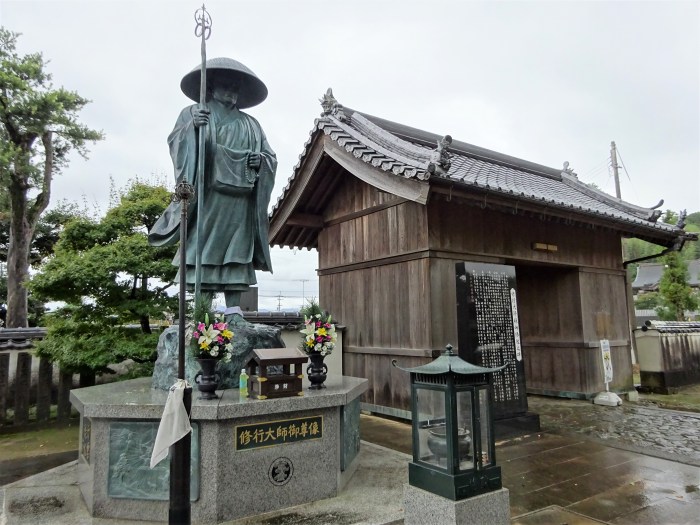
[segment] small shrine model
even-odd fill
[[[248,382],[248,389],[250,397],[254,399],[262,399],[286,397],[297,395],[303,395],[302,386],[302,366],[308,361],[308,356],[298,349],[294,348],[273,348],[269,349],[254,349],[252,356],[246,366],[246,371],[249,377]]]

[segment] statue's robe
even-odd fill
[[[201,231],[201,287],[206,292],[246,290],[249,286],[256,283],[255,270],[272,271],[268,239],[269,222],[267,209],[274,184],[277,161],[258,122],[236,108],[230,109],[215,101],[208,102],[210,117],[208,126],[198,128],[194,126],[192,112],[197,106],[190,106],[182,111],[168,140],[177,183],[184,181],[192,184],[197,193],[198,133],[201,129],[206,135],[206,156],[203,193],[194,197],[188,207],[187,223],[186,281],[190,289],[194,287],[196,254],[198,247],[197,230]],[[154,246],[169,245],[179,241],[180,203],[172,202],[149,232],[149,243]],[[253,152],[261,154],[261,165],[258,171],[248,167],[248,157]],[[179,267],[179,252],[172,262]],[[198,202],[201,198],[201,205],[198,215]]]

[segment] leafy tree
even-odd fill
[[[662,253],[663,249],[661,246],[636,238],[623,239],[622,247],[624,260],[632,260]],[[627,269],[630,282],[634,281],[639,264],[637,263],[631,263]]]
[[[700,242],[686,242],[681,251],[683,258],[687,261],[695,260],[696,259],[700,259]],[[688,223],[685,227],[685,231],[689,232],[700,233],[700,226],[692,223]]]
[[[687,263],[678,252],[671,252],[664,257],[665,268],[659,284],[659,292],[661,299],[661,306],[656,310],[660,318],[666,320],[674,320],[681,321],[685,319],[685,310],[694,310],[698,305],[698,300],[688,283],[689,276]]]
[[[67,201],[61,201],[58,205],[42,214],[37,223],[33,240],[30,248],[29,261],[31,266],[36,267],[46,258],[52,255],[54,246],[64,225],[74,218],[84,214],[75,203],[71,203]],[[10,214],[8,209],[3,211],[0,203],[0,263],[7,263],[7,257],[9,242]],[[0,298],[4,298],[6,294],[0,294]]]
[[[62,201],[54,208],[44,213],[38,221],[34,238],[32,242],[30,254],[30,265],[36,267],[53,253],[53,248],[58,240],[59,234],[63,227],[69,220],[78,216],[82,213],[75,204]],[[7,249],[9,242],[9,213],[0,212],[0,302],[3,306],[3,318],[7,313],[4,307],[7,300],[7,277],[6,273]],[[45,306],[43,302],[32,295],[28,294],[27,324],[31,327],[38,326],[45,311]]]
[[[177,268],[171,264],[177,247],[151,247],[147,241],[147,232],[165,209],[170,199],[170,193],[164,187],[152,186],[136,181],[122,194],[121,201],[99,221],[84,217],[76,218],[66,225],[55,248],[55,255],[45,263],[29,285],[33,293],[43,298],[67,303],[65,307],[46,317],[48,334],[39,346],[39,355],[47,355],[67,369],[105,371],[108,364],[127,359],[148,360],[154,357],[158,334],[151,334],[151,317],[161,318],[177,309],[177,298],[168,296],[166,291],[173,283]]]
[[[669,224],[673,224],[673,225],[677,224],[679,218],[679,214],[673,210],[667,209],[663,214],[661,217],[661,221],[664,223]]]
[[[694,225],[699,228],[700,228],[700,211],[692,213],[691,213],[687,215],[686,219],[686,223],[690,225],[690,224]]]
[[[623,256],[624,260],[631,260],[654,255],[659,254],[664,250],[661,246],[640,239],[632,238],[623,239]],[[688,261],[700,258],[700,243],[696,242],[686,242],[681,252],[683,258]],[[700,211],[687,216],[686,221],[685,230],[689,232],[700,232]],[[677,224],[679,216],[677,213],[671,210],[666,210],[662,216],[661,221],[667,224]],[[633,263],[628,266],[628,274],[630,281],[634,281],[639,263]],[[651,258],[648,262],[659,262]]]
[[[645,292],[647,293],[640,294],[635,301],[635,308],[641,310],[646,310],[655,309],[660,306],[661,300],[658,292]]]
[[[9,236],[7,252],[7,300],[8,306],[7,327],[22,327],[27,325],[27,291],[25,285],[29,276],[31,244],[40,217],[49,204],[53,177],[67,165],[70,151],[86,156],[86,142],[102,139],[102,134],[78,123],[77,113],[89,102],[76,93],[60,88],[55,90],[51,82],[51,75],[45,72],[45,63],[41,54],[18,55],[16,49],[18,34],[0,27],[0,186],[6,190],[5,198],[9,201]]]

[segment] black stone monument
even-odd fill
[[[525,376],[517,307],[515,267],[511,266],[482,263],[461,262],[456,264],[457,317],[458,331],[458,354],[462,359],[480,366],[491,368],[507,365],[503,371],[494,374],[491,396],[496,437],[501,438],[540,430],[539,415],[528,412]]]

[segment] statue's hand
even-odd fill
[[[195,126],[199,127],[207,125],[209,121],[209,110],[202,106],[198,106],[192,110],[193,120]]]
[[[248,167],[249,167],[255,170],[259,170],[262,160],[261,155],[262,154],[253,152],[249,154],[248,159]]]

